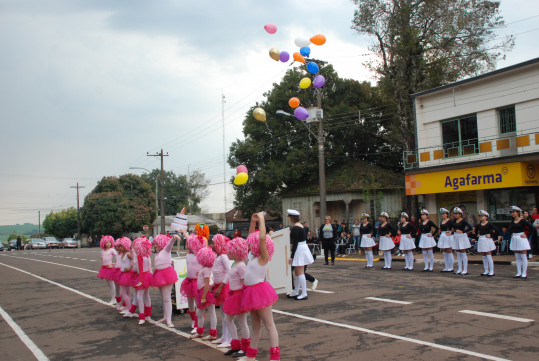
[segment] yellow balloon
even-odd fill
[[[241,185],[245,184],[248,180],[248,174],[244,173],[241,173],[237,174],[234,180],[234,184],[237,185]]]
[[[263,108],[258,107],[254,109],[253,114],[254,118],[260,121],[266,121],[266,114]]]
[[[311,79],[307,77],[305,77],[300,81],[300,85],[299,83],[301,89],[306,89],[310,87],[311,83]]]
[[[274,48],[272,48],[269,50],[269,54],[272,59],[276,61],[279,61],[280,57],[280,53],[278,49]]]

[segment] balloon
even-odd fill
[[[299,107],[295,109],[294,114],[295,117],[300,120],[304,120],[308,118],[309,117],[309,113],[308,112],[305,108],[301,107]]]
[[[307,77],[305,77],[300,81],[299,85],[301,89],[306,89],[310,87],[311,83],[311,79]]]
[[[300,101],[297,97],[293,97],[289,99],[289,106],[292,108],[296,108],[300,105]]]
[[[248,171],[246,166],[245,165],[241,165],[237,167],[237,174],[244,173],[248,174]]]
[[[277,30],[277,29],[276,25],[272,24],[268,24],[264,26],[264,29],[270,34],[274,34]]]
[[[302,63],[305,63],[305,59],[299,52],[295,52],[293,55],[294,60]]]
[[[315,74],[319,72],[319,68],[317,64],[314,62],[309,62],[307,65],[307,71],[310,73]]]
[[[310,40],[313,44],[321,46],[321,45],[325,44],[326,40],[326,37],[323,35],[321,33],[310,38]]]
[[[288,52],[284,51],[283,50],[280,54],[279,59],[281,62],[287,62],[290,58],[290,56]]]
[[[263,108],[258,107],[254,109],[253,114],[254,118],[260,121],[266,121],[266,114]]]
[[[275,48],[271,48],[269,52],[270,57],[274,60],[279,62],[280,54],[279,50]]]
[[[307,46],[300,48],[300,54],[305,57],[309,57],[311,51],[309,47]]]
[[[324,76],[320,75],[317,75],[314,79],[313,84],[315,88],[320,88],[325,85],[325,80]]]
[[[248,181],[248,177],[249,178],[247,173],[240,173],[235,176],[234,183],[236,185],[242,185],[244,184]]]
[[[308,39],[301,37],[299,37],[294,40],[296,46],[300,47],[305,47],[309,45],[310,45],[310,41]]]

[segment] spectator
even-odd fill
[[[345,220],[342,220],[341,224],[341,228],[342,232],[347,233],[349,233],[347,224],[346,224]]]
[[[283,225],[284,224],[280,223],[278,229],[276,230],[280,230],[283,229]]]
[[[536,229],[535,236],[535,250],[532,245],[532,249],[534,249],[536,255],[537,253],[537,248],[539,241],[539,217],[537,217],[533,223],[533,227]]]
[[[242,234],[239,230],[238,228],[235,228],[233,236],[233,238],[237,238],[242,236]],[[274,231],[274,227],[272,227],[273,229]]]
[[[336,229],[338,234],[340,234],[342,232],[342,228],[340,224],[339,225],[338,220],[334,220],[334,226]]]
[[[306,241],[309,248],[310,249],[314,259],[316,259],[315,249],[315,245],[318,244],[318,241],[315,235],[310,231],[307,234],[307,239]]]
[[[20,235],[18,237],[17,235],[17,240],[16,244],[18,252],[20,250],[22,250],[22,239]]]
[[[307,234],[311,231],[310,230],[308,226],[307,222],[304,222],[303,224],[305,231],[306,235]]]
[[[331,257],[332,265],[334,265],[335,255],[335,244],[337,237],[337,232],[336,225],[331,223],[331,217],[326,215],[325,219],[325,223],[321,226],[319,230],[320,238],[322,240],[322,244],[324,251],[325,265],[329,265],[328,260],[330,253]]]
[[[345,257],[346,255],[346,250],[348,246],[348,241],[344,232],[342,232],[341,231],[340,236],[337,241],[338,246],[337,249],[337,256],[340,257]]]
[[[351,227],[351,233],[353,237],[355,250],[356,249],[357,249],[359,254],[361,237],[360,236],[360,224],[359,219],[355,219],[354,223]]]
[[[508,248],[507,248],[510,242],[511,238],[511,233],[509,233],[507,227],[503,225],[502,230],[500,235],[502,238],[501,246],[500,249],[500,253],[503,254],[507,254],[508,252]]]
[[[93,242],[92,237],[91,235],[90,235],[87,241],[88,244],[88,248],[91,248],[92,246],[92,240]]]
[[[275,228],[274,226],[270,226],[269,229],[269,233],[270,235],[274,233],[275,232]]]

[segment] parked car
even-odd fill
[[[2,242],[0,242],[0,251],[4,251],[4,246]]]
[[[11,239],[10,241],[9,239],[8,246],[8,250],[17,249],[17,239]]]
[[[44,237],[43,241],[45,242],[46,246],[46,248],[60,248],[62,245],[62,243],[58,241],[55,237]]]
[[[72,238],[64,238],[62,242],[62,246],[65,248],[77,248],[78,246],[78,241]]]
[[[25,249],[46,249],[47,247],[47,246],[44,240],[37,238],[33,238],[29,240],[25,247]]]

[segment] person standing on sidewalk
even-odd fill
[[[338,235],[337,230],[337,224],[331,224],[331,217],[326,215],[325,220],[325,224],[322,225],[319,230],[320,237],[322,240],[322,244],[324,252],[325,265],[328,265],[328,256],[331,252],[331,261],[333,266],[335,262],[335,243]]]
[[[361,235],[360,228],[361,228],[360,224],[359,219],[355,219],[355,220],[354,224],[350,227],[354,242],[354,247],[357,251],[359,255],[360,252],[360,247]]]
[[[16,243],[17,248],[18,252],[20,250],[22,250],[22,239],[20,235],[18,235]]]

